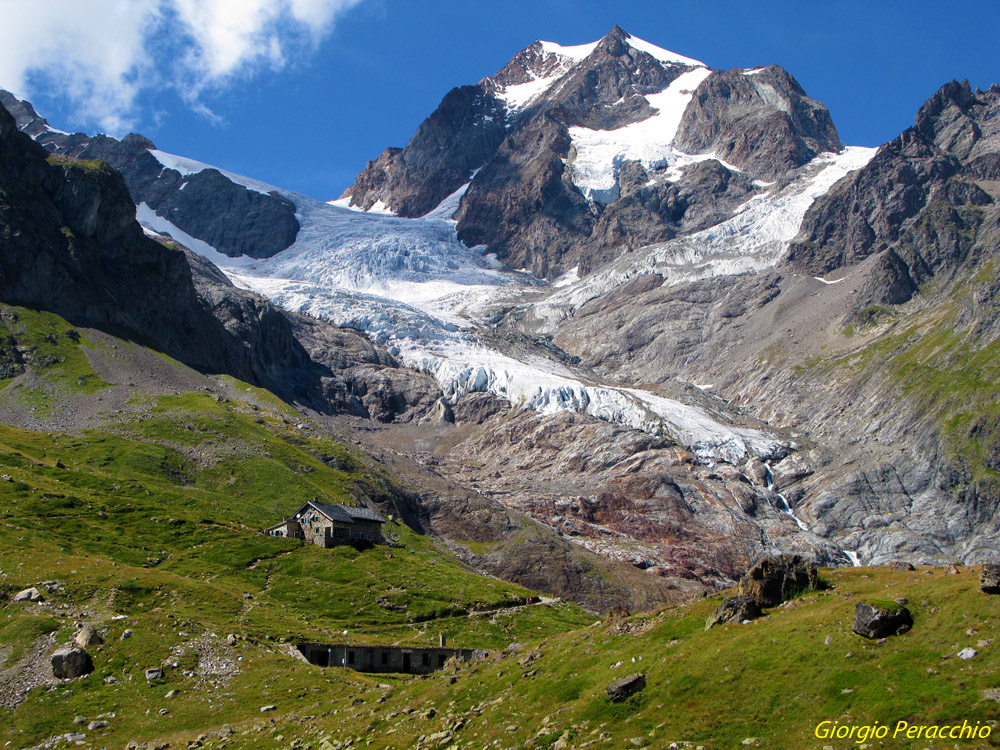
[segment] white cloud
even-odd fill
[[[116,133],[125,129],[135,115],[137,96],[146,88],[174,86],[197,111],[209,111],[199,97],[206,91],[267,68],[278,70],[304,51],[311,51],[332,29],[336,17],[362,0],[46,0],[0,0],[0,86],[24,97],[41,88],[64,96],[75,105],[79,119]]]

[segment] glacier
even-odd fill
[[[301,228],[292,246],[268,259],[231,258],[183,232],[144,203],[137,207],[137,219],[149,230],[170,235],[219,266],[237,286],[260,293],[282,307],[363,331],[408,366],[433,375],[451,403],[472,392],[486,392],[544,414],[573,411],[676,440],[705,460],[738,463],[749,457],[773,458],[788,445],[773,434],[732,424],[723,401],[687,404],[651,391],[612,385],[535,347],[499,341],[490,336],[490,319],[497,311],[521,305],[538,330],[546,330],[587,301],[643,273],[661,273],[669,284],[711,276],[747,273],[772,266],[782,258],[808,206],[845,174],[866,164],[875,149],[848,148],[842,154],[821,154],[800,171],[799,177],[781,188],[771,186],[745,203],[731,219],[695,234],[640,249],[581,279],[574,269],[553,283],[507,268],[482,247],[468,248],[458,240],[452,217],[468,185],[463,185],[423,218],[405,219],[380,210],[364,212],[345,207],[342,201],[326,203],[241,176],[222,172],[247,188],[283,196],[294,204]],[[592,145],[593,164],[644,141],[631,137],[635,124],[624,129],[630,137],[614,141],[622,132],[603,133],[612,140]],[[158,152],[160,163],[187,175],[212,166]],[[661,110],[662,126],[678,119],[679,100]],[[671,97],[684,92],[703,71],[697,68]]]

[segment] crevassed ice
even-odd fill
[[[706,457],[737,462],[748,455],[770,455],[780,442],[761,432],[731,427],[705,410],[639,390],[620,388],[586,380],[559,363],[537,356],[511,356],[482,343],[465,312],[513,290],[536,287],[541,283],[528,274],[509,271],[457,241],[453,224],[439,220],[373,216],[290,195],[299,207],[300,234],[293,246],[275,257],[236,267],[230,263],[227,272],[237,285],[258,291],[283,307],[365,331],[407,365],[434,375],[449,398],[456,401],[469,392],[490,392],[517,405],[547,414],[571,410],[657,434],[669,435]]]

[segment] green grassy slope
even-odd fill
[[[220,388],[153,395],[125,385],[126,405],[100,417],[101,428],[38,432],[0,423],[0,593],[6,598],[21,589],[55,580],[63,585],[39,604],[5,602],[0,618],[0,702],[0,741],[23,748],[55,735],[87,729],[72,719],[115,713],[94,746],[124,746],[126,742],[246,720],[265,702],[295,707],[334,685],[352,693],[373,682],[364,676],[320,673],[276,650],[280,642],[342,640],[345,628],[351,642],[433,644],[443,632],[454,645],[488,648],[573,629],[593,618],[566,604],[492,612],[524,601],[532,591],[474,573],[428,538],[397,522],[388,525],[402,547],[320,549],[262,535],[259,531],[313,498],[338,503],[386,499],[395,493],[394,479],[371,459],[309,427],[298,414],[268,393],[229,379],[211,379]],[[87,362],[104,344],[49,314],[3,306],[10,377],[0,383],[0,408],[22,409],[34,419],[89,398],[111,397],[124,386],[103,382]],[[35,687],[15,709],[7,687],[17,671],[46,663],[48,653],[71,638],[77,622],[92,622],[105,632],[106,645],[91,649],[96,673],[53,689]],[[148,685],[143,671],[168,663],[165,682]],[[181,691],[169,701],[163,697],[171,688]],[[116,342],[119,353],[135,345]]]
[[[578,631],[537,640],[517,652],[390,691],[388,702],[377,706],[374,747],[417,748],[419,738],[446,731],[456,747],[484,748],[557,747],[696,747],[727,749],[746,746],[795,750],[859,747],[857,742],[816,738],[816,726],[825,721],[857,725],[890,725],[890,736],[869,748],[953,748],[955,741],[891,738],[899,720],[914,725],[997,722],[1000,712],[996,702],[983,697],[982,691],[1000,686],[997,598],[978,593],[978,569],[947,576],[941,568],[904,572],[865,568],[823,572],[834,588],[804,595],[749,625],[730,624],[704,632],[705,617],[718,605],[719,597],[626,620],[611,619]],[[878,644],[850,632],[857,600],[906,597],[915,620],[913,631]],[[318,747],[325,737],[366,739],[364,731],[345,732],[343,718],[319,717],[295,733]],[[647,688],[622,704],[611,704],[604,689],[614,680],[637,671],[646,674]],[[333,700],[328,704],[350,714],[352,727],[367,722],[372,704],[355,707]],[[994,738],[958,743],[960,748],[1000,747],[1000,725]],[[437,706],[438,715],[430,719],[402,712],[413,706]],[[979,655],[967,661],[955,657],[965,647],[977,648]],[[245,746],[260,746],[247,734]]]

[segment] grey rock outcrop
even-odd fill
[[[980,580],[980,589],[983,593],[992,594],[1000,594],[1000,564],[991,563],[983,564]]]
[[[606,692],[610,701],[616,703],[623,702],[633,695],[645,689],[646,685],[646,678],[644,674],[640,673],[636,673],[622,678],[612,683],[606,688]]]
[[[795,79],[779,66],[770,65],[748,76],[743,70],[715,71],[697,87],[691,103],[685,111],[677,132],[676,142],[680,149],[692,153],[714,152],[721,158],[762,179],[775,180],[807,162],[820,152],[839,152],[843,147],[828,110],[821,104],[809,98]]]
[[[912,615],[906,607],[892,602],[857,602],[852,630],[857,634],[869,639],[878,639],[892,635],[900,635],[909,631],[913,625]]]
[[[929,279],[959,265],[969,257],[977,228],[984,218],[979,208],[993,204],[994,200],[976,181],[996,159],[1000,119],[1000,87],[973,94],[968,82],[951,82],[940,89],[918,112],[915,125],[882,147],[866,167],[846,177],[809,209],[786,259],[790,269],[818,276],[877,254],[876,267],[855,303],[855,316],[874,305],[895,305],[906,301]]]
[[[762,616],[763,612],[760,601],[752,596],[741,595],[726,598],[719,606],[707,619],[705,629],[706,631],[713,627],[732,621],[740,623],[746,620],[753,620]]]
[[[51,658],[53,673],[58,679],[71,679],[88,674],[95,669],[91,657],[83,648],[61,648],[54,652]]]

